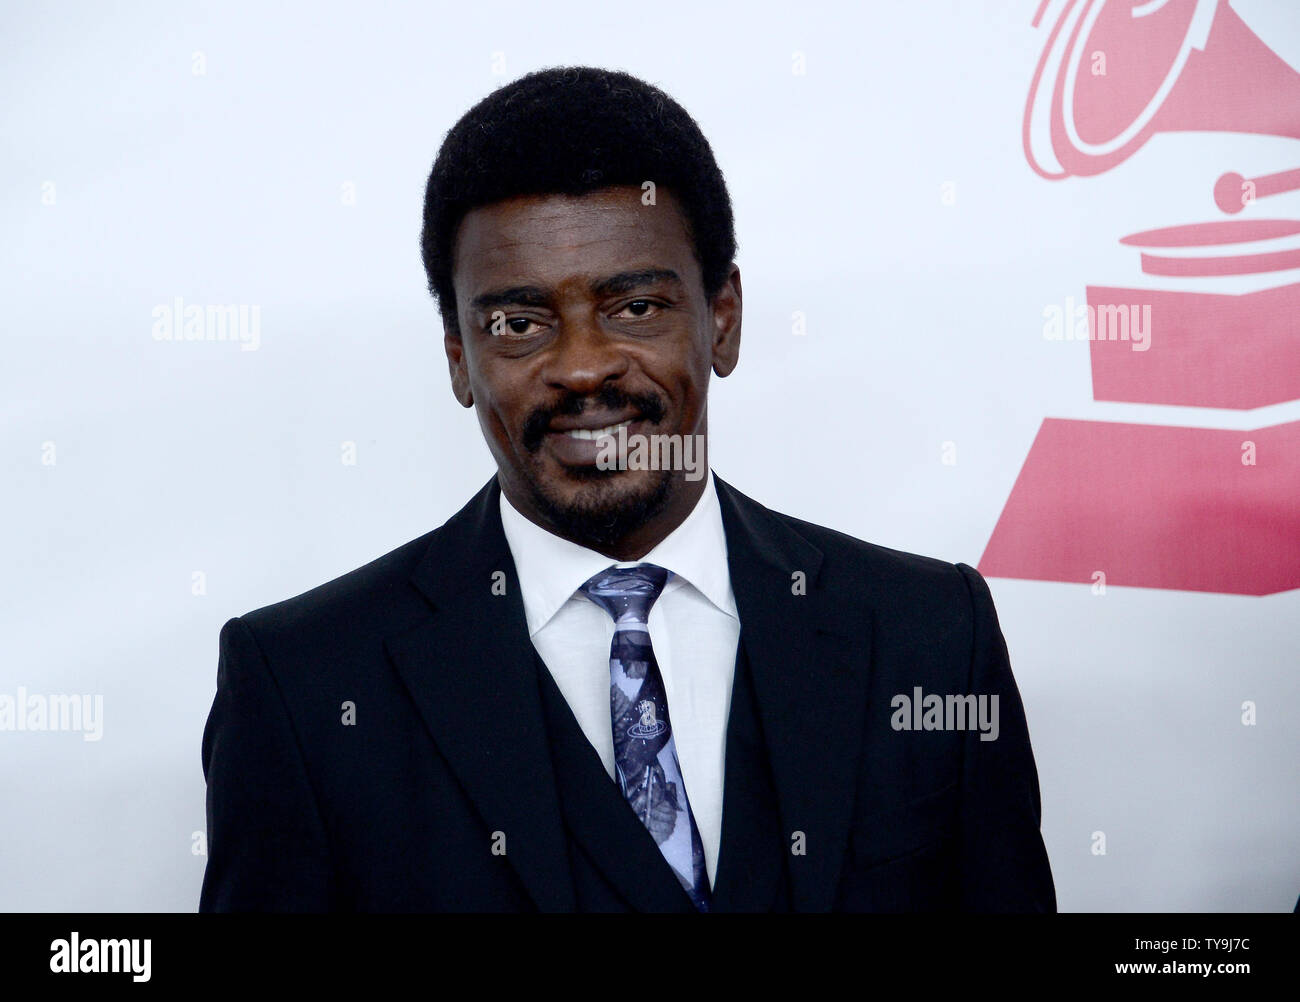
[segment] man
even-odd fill
[[[535,73],[499,89],[468,112],[446,137],[427,184],[422,246],[430,287],[441,309],[453,393],[476,412],[498,474],[444,526],[310,593],[231,620],[222,631],[218,689],[203,740],[210,852],[200,910],[535,911],[1054,911],[1054,890],[1040,830],[1039,788],[1024,715],[987,585],[972,568],[888,550],[766,509],[711,474],[706,461],[709,375],[728,376],[738,363],[742,299],[729,197],[709,145],[689,115],[661,91],[622,73],[575,67]]]

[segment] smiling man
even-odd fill
[[[706,290],[685,212],[672,192],[619,184],[587,193],[518,196],[470,211],[461,222],[454,250],[433,245],[430,257],[434,288],[447,279],[437,271],[450,259],[454,276],[450,292],[441,294],[453,390],[464,407],[476,407],[483,433],[498,465],[498,483],[509,503],[530,521],[562,537],[626,560],[637,560],[679,525],[698,503],[706,484],[686,478],[687,470],[634,468],[611,475],[597,462],[608,441],[646,439],[707,443],[706,396],[711,370],[725,377],[735,367],[739,353],[741,301],[739,271],[729,261],[720,283]]]
[[[974,569],[887,549],[766,509],[713,475],[706,462],[708,381],[731,374],[739,359],[742,296],[729,195],[708,143],[690,116],[665,93],[628,75],[586,67],[536,72],[499,89],[470,110],[447,135],[427,183],[422,248],[431,291],[439,303],[453,394],[475,412],[498,473],[444,526],[331,583],[225,624],[215,699],[203,740],[210,848],[200,910],[531,911],[1053,911],[1055,891],[1041,835],[1039,787],[1022,706],[987,586]]]

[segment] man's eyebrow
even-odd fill
[[[536,286],[515,286],[486,292],[475,297],[471,302],[471,309],[482,310],[503,306],[519,306],[546,307],[550,301],[550,295],[547,290]]]
[[[545,307],[550,306],[552,295],[546,288],[525,285],[487,291],[473,298],[470,305],[472,309],[481,311],[508,306]],[[599,280],[591,284],[591,291],[598,296],[617,295],[659,282],[682,283],[679,275],[671,269],[652,268],[619,273]]]
[[[681,284],[681,280],[677,273],[670,269],[653,268],[619,273],[600,280],[592,284],[592,291],[599,296],[616,295],[632,291],[643,286],[664,282]]]

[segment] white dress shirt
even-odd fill
[[[729,573],[725,535],[712,470],[702,496],[685,520],[639,561],[619,562],[546,531],[519,513],[501,493],[500,512],[503,528],[517,570],[529,636],[610,777],[615,776],[610,697],[610,652],[614,631],[613,618],[577,589],[595,574],[611,566],[629,567],[645,561],[666,568],[671,575],[648,617],[649,634],[663,680],[673,736],[691,810],[701,837],[710,886],[714,881],[721,831],[726,733],[740,625]]]

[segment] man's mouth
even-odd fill
[[[523,427],[521,442],[526,451],[532,453],[546,446],[553,452],[562,451],[566,456],[577,457],[579,450],[589,450],[594,463],[595,449],[600,442],[624,433],[630,436],[637,432],[648,432],[662,423],[667,415],[667,407],[661,398],[651,393],[639,394],[627,393],[610,384],[586,398],[570,393],[550,407],[536,409],[528,415]],[[571,458],[560,461],[568,464],[586,462],[581,459]]]
[[[645,433],[651,426],[641,415],[633,413],[612,422],[609,414],[556,418],[547,429],[544,438],[548,450],[563,466],[578,467],[598,466],[602,455],[610,455],[608,450],[618,442],[620,435],[626,435],[630,440],[636,433]]]
[[[628,428],[632,423],[631,418],[617,423],[594,429],[576,428],[565,431],[564,434],[576,439],[585,440],[594,440],[606,436],[616,436],[619,430]]]

